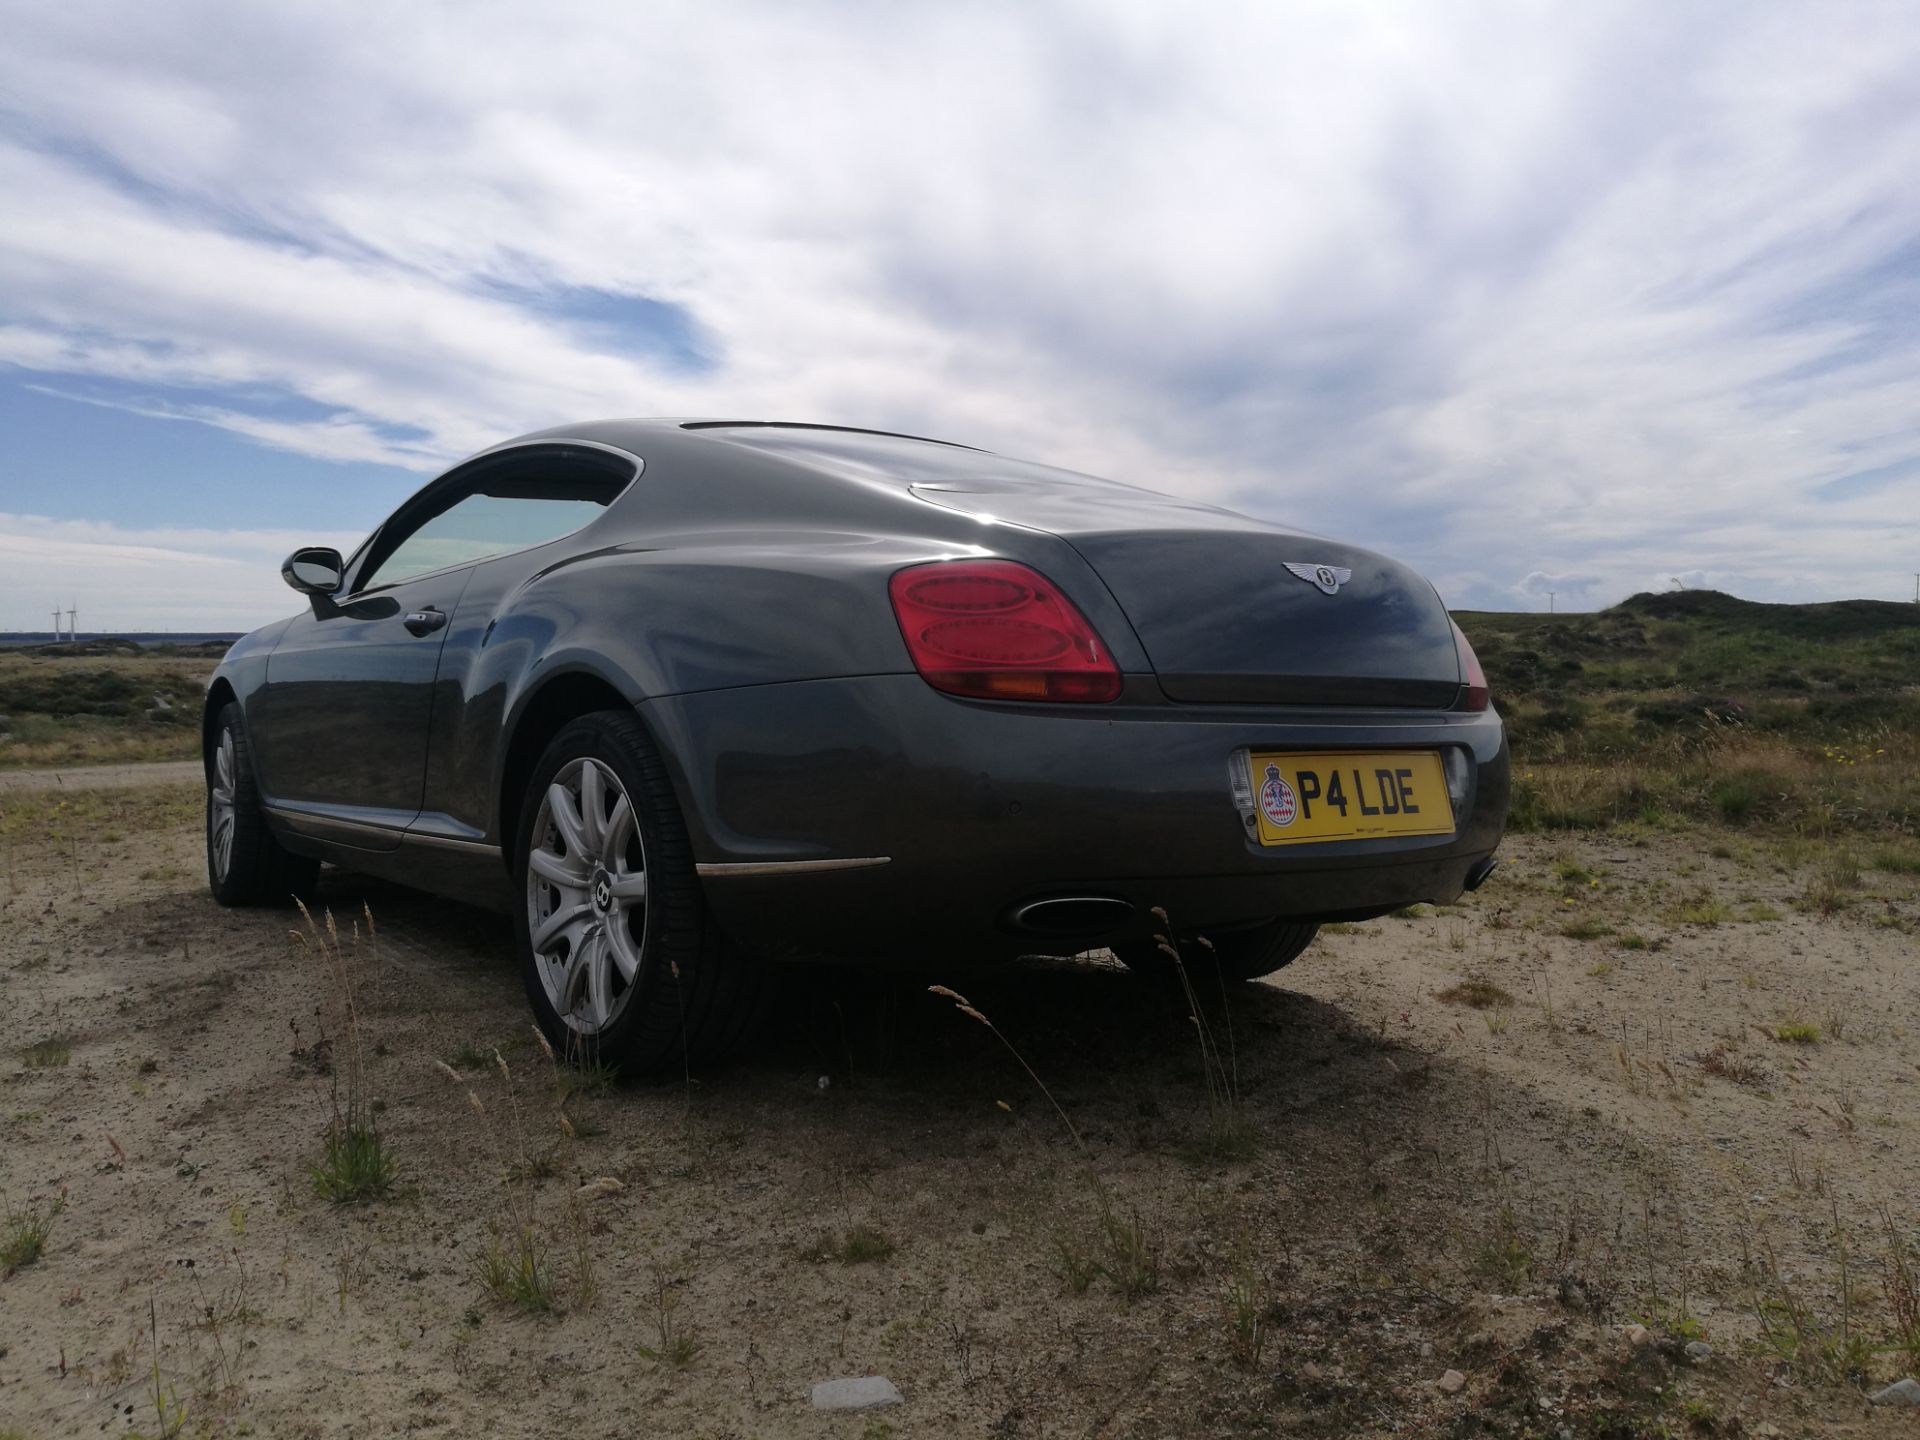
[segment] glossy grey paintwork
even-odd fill
[[[430,577],[340,606],[328,601],[241,641],[216,673],[213,693],[239,696],[262,759],[262,788],[288,843],[449,891],[498,888],[507,750],[540,689],[565,675],[591,675],[639,710],[667,754],[700,862],[888,854],[890,866],[823,878],[709,883],[722,920],[765,912],[778,895],[808,925],[806,895],[912,906],[930,885],[965,886],[955,930],[985,935],[1006,903],[1056,883],[1183,882],[1216,911],[1308,913],[1316,885],[1328,911],[1457,894],[1469,867],[1495,845],[1505,806],[1506,757],[1497,716],[1448,713],[1460,679],[1444,608],[1424,580],[1385,558],[1191,502],[960,447],[820,429],[684,428],[678,421],[618,421],[568,427],[501,446],[433,483],[455,483],[470,464],[586,444],[636,457],[639,479],[592,525],[560,540]],[[1123,697],[1107,707],[969,703],[935,693],[915,675],[885,594],[888,576],[906,564],[964,555],[1011,557],[1044,572],[1092,621],[1127,676]],[[1366,842],[1290,854],[1249,846],[1225,795],[1225,755],[1238,745],[1464,745],[1478,774],[1468,822],[1452,841]],[[1279,568],[1278,558],[1341,564],[1356,572],[1345,593],[1329,598]],[[429,637],[408,636],[397,619],[429,592],[448,602],[449,624]],[[1328,870],[1372,875],[1371,888],[1331,885]],[[355,834],[288,817],[291,812],[370,828]],[[369,551],[349,560],[348,592]]]
[[[322,605],[287,622],[267,664],[268,683],[256,693],[250,719],[257,761],[276,801],[303,807],[366,811],[360,818],[378,824],[404,828],[422,809],[436,675],[446,630],[420,637],[404,627],[407,614],[432,607],[454,611],[472,571],[456,570],[408,582],[342,605]]]

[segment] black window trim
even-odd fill
[[[641,477],[645,461],[634,453],[601,441],[546,438],[530,441],[508,442],[474,455],[429,481],[385,518],[352,553],[344,568],[346,577],[335,603],[346,605],[405,584],[451,574],[480,563],[530,551],[580,533],[600,519],[598,515],[569,531],[523,546],[360,589],[359,577],[373,556],[384,562],[391,550],[383,553],[380,540],[396,524],[452,487],[464,482],[477,472],[507,461],[522,459],[541,451],[560,456],[571,450],[593,450],[630,463],[633,471],[602,513],[610,511]]]

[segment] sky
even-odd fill
[[[53,604],[77,604],[81,629],[245,630],[298,609],[276,570],[297,543],[352,544],[437,470],[490,443],[551,424],[629,414],[793,419],[923,433],[1206,499],[1383,550],[1420,567],[1457,607],[1587,609],[1679,582],[1765,600],[1912,597],[1920,545],[1920,12],[1903,3],[1193,3],[811,0],[800,3],[112,3],[0,4],[0,630],[46,628]]]

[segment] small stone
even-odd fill
[[[1420,1343],[1419,1352],[1421,1359],[1427,1359],[1431,1358],[1434,1352],[1434,1347],[1432,1341],[1424,1341]]]
[[[1628,1324],[1622,1332],[1632,1346],[1641,1346],[1647,1344],[1652,1338],[1651,1332],[1644,1326],[1637,1324]]]
[[[1920,1407],[1920,1380],[1910,1377],[1892,1383],[1869,1397],[1872,1404],[1886,1406]]]
[[[1438,1379],[1435,1383],[1442,1392],[1449,1394],[1454,1394],[1459,1392],[1464,1388],[1467,1378],[1465,1374],[1455,1369],[1448,1369]]]
[[[1685,1346],[1684,1352],[1688,1359],[1697,1364],[1710,1360],[1714,1354],[1713,1347],[1705,1341],[1694,1340]]]
[[[858,1410],[903,1404],[903,1396],[891,1380],[881,1376],[867,1376],[837,1379],[817,1383],[811,1389],[811,1403],[813,1408],[825,1410]]]

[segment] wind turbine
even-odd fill
[[[57,605],[53,612],[53,641],[57,644],[61,641],[60,622],[61,611]]]
[[[68,607],[68,637],[70,642],[77,640],[77,600]]]

